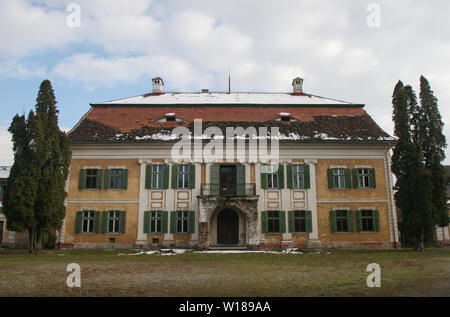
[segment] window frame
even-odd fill
[[[149,211],[149,216],[148,233],[153,234],[159,234],[163,232],[163,211],[153,210],[151,211]],[[152,225],[155,224],[155,229],[156,230],[152,231]],[[160,229],[159,231],[158,229],[158,224]]]
[[[336,189],[343,189],[347,188],[346,179],[346,168],[342,168],[338,167],[340,168],[332,168],[333,184],[333,188]],[[338,181],[338,185],[336,185],[336,178]],[[342,179],[342,184],[340,184],[340,179]],[[342,174],[338,173],[341,172],[342,172]],[[337,174],[334,172],[338,172]]]
[[[98,189],[99,184],[97,184],[97,180],[99,172],[100,169],[96,168],[87,168],[83,169],[86,171],[86,176],[85,180],[84,189]],[[89,179],[93,179],[94,180],[94,184],[93,187],[88,187]],[[90,170],[91,171],[95,171],[95,174],[93,175],[89,175]],[[91,183],[90,185],[92,185]]]
[[[110,183],[106,185],[110,185],[108,189],[122,189],[123,186],[122,181],[124,170],[125,169],[119,168],[111,168],[110,170],[109,168],[110,176]],[[114,184],[113,178],[114,179],[118,180],[118,185],[120,186],[117,186],[117,184]],[[120,172],[119,175],[114,175],[114,172]]]
[[[365,168],[356,168],[357,172],[357,188],[366,189],[367,189],[371,188],[370,175],[370,168]],[[367,185],[361,183],[361,179],[366,179],[367,181]],[[360,172],[363,171],[362,173]]]
[[[294,210],[293,213],[293,221],[294,227],[293,229],[295,233],[306,233],[307,231],[307,221],[306,210]],[[301,221],[303,224],[304,230],[297,230],[297,226],[298,221]],[[302,213],[302,215],[298,215],[298,213]],[[298,229],[303,229],[301,226]]]
[[[268,234],[275,233],[280,233],[281,231],[281,223],[280,219],[281,215],[280,211],[267,211],[267,232]],[[278,227],[277,228],[273,228],[275,227],[275,223]],[[272,230],[270,230],[271,228],[272,226]],[[276,229],[278,230],[273,230]]]
[[[176,214],[176,233],[183,234],[188,234],[189,232],[189,211],[177,211]],[[179,225],[181,222],[181,230],[179,230]],[[185,227],[184,229],[184,225],[185,223]]]
[[[177,188],[180,189],[189,189],[190,187],[189,181],[190,175],[190,164],[180,164],[178,165],[177,166]],[[181,181],[182,186],[180,186],[180,179]]]
[[[376,232],[375,227],[375,214],[374,210],[370,209],[360,209],[361,227],[361,231],[359,232],[365,233],[363,232],[371,233]],[[365,230],[364,228],[367,223],[368,220],[370,220],[371,228],[371,230]],[[370,216],[366,215],[363,214],[368,212],[370,212]]]
[[[111,234],[117,234],[121,233],[120,229],[121,223],[120,224],[121,218],[121,211],[117,210],[107,210],[107,221],[108,221],[107,225],[107,229],[106,233]],[[109,230],[111,229],[111,221],[113,225],[113,230]],[[110,215],[113,214],[112,216]]]
[[[96,234],[94,226],[95,224],[95,210],[82,210],[81,225],[81,229],[80,233],[87,234]],[[85,221],[87,221],[87,223],[88,231],[85,231]],[[92,227],[91,230],[89,230],[90,228],[88,227]],[[85,215],[88,214],[87,216]]]
[[[151,175],[152,173],[151,180],[151,185],[150,189],[163,189],[164,178],[163,174],[164,170],[164,165],[162,164],[152,164],[151,167]],[[155,185],[154,179],[156,175],[156,183],[157,183],[155,187]],[[154,170],[156,167],[156,171]]]
[[[292,164],[292,188],[295,189],[304,189],[305,187],[305,165],[303,164]],[[297,179],[297,187],[295,183]],[[301,168],[301,171],[295,169],[298,169]],[[301,185],[300,182],[300,178],[301,180]]]

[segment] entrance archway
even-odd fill
[[[239,244],[239,215],[234,210],[230,209],[221,210],[217,216],[217,243],[221,245],[235,245]]]

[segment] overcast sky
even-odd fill
[[[7,129],[13,116],[33,109],[40,82],[45,79],[51,79],[58,101],[60,128],[67,130],[71,129],[89,108],[89,103],[104,101],[137,95],[151,91],[151,78],[160,76],[164,79],[166,91],[200,91],[203,87],[215,91],[228,91],[228,65],[231,64],[232,91],[277,92],[291,92],[291,80],[297,76],[305,78],[304,90],[308,93],[364,104],[367,111],[383,129],[392,134],[392,90],[399,79],[413,86],[418,94],[420,74],[427,77],[439,101],[440,110],[445,124],[450,118],[450,1],[442,0],[365,1],[361,0],[336,1],[300,0],[285,1],[237,0],[209,1],[92,0],[62,1],[0,0],[0,165],[11,165],[13,161],[10,138]],[[76,17],[78,6],[81,10],[79,28]],[[75,11],[66,11],[70,3],[76,4]],[[450,150],[447,151],[446,163],[450,163]],[[446,123],[445,134],[449,136],[450,128]]]

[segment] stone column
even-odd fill
[[[148,198],[148,192],[145,188],[145,178],[147,161],[145,160],[139,159],[140,168],[139,191],[139,205],[138,209],[139,211],[138,218],[137,239],[135,243],[136,247],[146,247],[148,244],[146,235],[143,231],[144,221],[144,212],[148,209],[147,206],[149,205]]]

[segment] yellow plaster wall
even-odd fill
[[[317,161],[316,168],[317,200],[352,199],[386,199],[387,195],[385,178],[384,159],[364,159],[358,160],[336,159],[321,159]],[[328,188],[328,177],[327,170],[333,166],[345,166],[350,169],[356,168],[356,166],[365,166],[375,168],[376,188],[361,189],[357,188],[343,189],[332,189]]]
[[[106,160],[96,159],[83,160],[75,159],[71,161],[69,181],[68,200],[137,200],[139,197],[139,188],[140,166],[137,159]],[[79,178],[80,170],[86,166],[93,167],[98,167],[104,170],[108,169],[111,166],[124,166],[128,171],[128,180],[127,189],[124,190],[120,189],[79,189]]]

